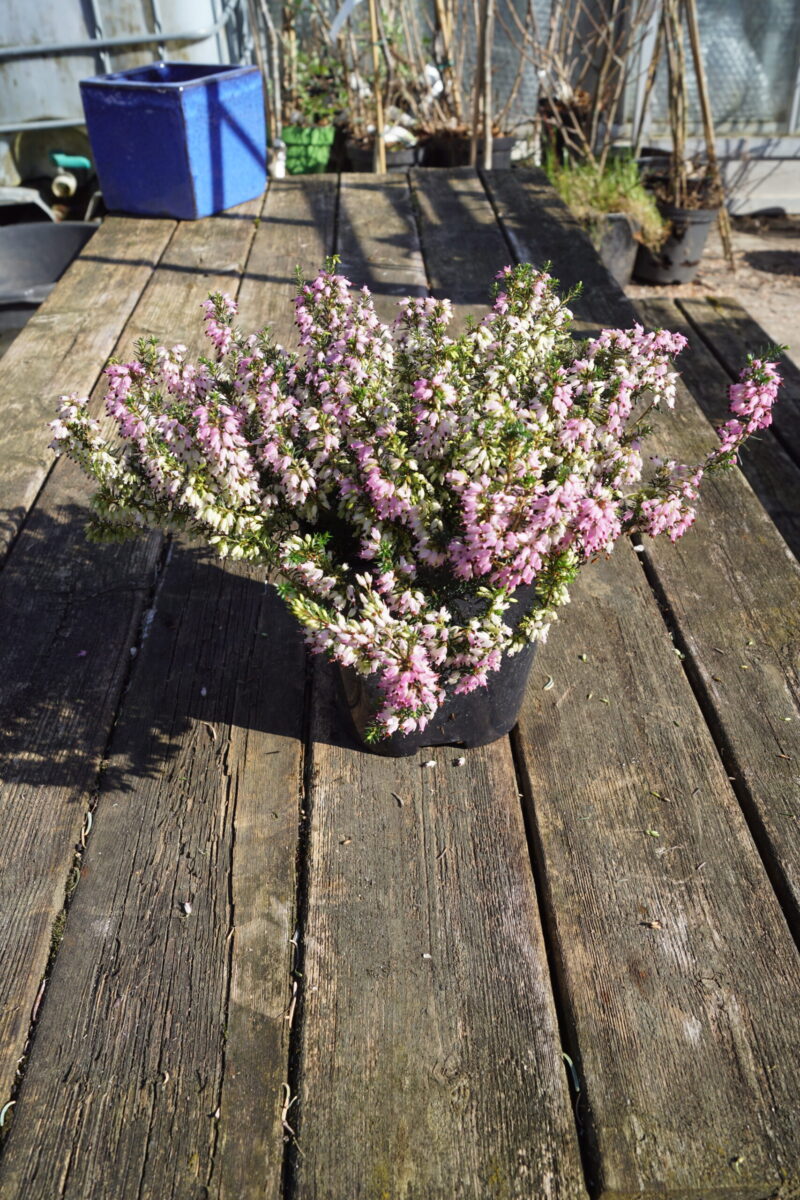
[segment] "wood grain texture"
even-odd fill
[[[279,1195],[282,1140],[277,1130],[284,1065],[286,974],[277,986],[265,949],[284,960],[291,924],[300,758],[297,731],[302,718],[303,649],[276,598],[255,569],[229,572],[200,553],[178,547],[168,565],[114,739],[79,886],[69,916],[0,1174],[0,1192],[8,1197],[172,1197]],[[223,1172],[217,1149],[229,1125],[244,1160]],[[228,1048],[228,1038],[245,1028],[253,1056],[242,1079],[236,1069],[243,1046]],[[267,1148],[261,1123],[274,1134]],[[242,1192],[236,1177],[248,1171]],[[244,1124],[252,1141],[245,1147]]]
[[[300,1152],[295,1159],[290,1190],[294,1196],[323,1200],[447,1200],[501,1197],[579,1197],[585,1194],[509,741],[471,752],[437,750],[406,760],[384,760],[355,748],[337,722],[333,674],[321,667],[314,707],[307,906],[304,946],[299,1102],[295,1110]],[[378,280],[377,308],[385,320],[395,314],[396,278],[419,295],[426,282],[402,181],[356,181],[342,181],[343,222],[338,249],[355,283]],[[469,237],[471,228],[462,221],[455,238]],[[420,766],[429,757],[438,763],[433,769]]]
[[[307,928],[305,932],[303,1040],[298,1132],[300,1149],[293,1195],[318,1200],[448,1200],[585,1196],[509,741],[472,751],[438,748],[409,759],[382,759],[347,745],[347,732],[337,724],[334,674],[326,668],[319,672],[315,711]]]
[[[800,588],[798,564],[741,473],[736,470],[706,479],[696,527],[676,546],[648,540],[644,561],[687,655],[686,665],[755,836],[796,938],[800,936],[800,840],[797,763],[800,755],[800,686],[798,682]],[[507,177],[491,182],[501,215],[521,249],[533,256],[551,255],[567,286],[573,286],[585,261],[589,283],[574,307],[585,323],[631,324],[632,309],[612,280],[604,284],[596,254],[591,257],[587,240],[542,180],[533,178],[521,184]],[[688,391],[680,386],[677,408],[664,423],[666,433],[655,440],[654,449],[685,462],[700,462],[716,436]],[[781,503],[777,487],[786,482],[785,507],[791,514],[797,510],[797,489],[785,455],[776,450],[772,487],[775,506]],[[536,206],[536,227],[527,229],[526,215],[532,201]],[[760,463],[767,474],[770,460],[761,452]],[[558,232],[561,220],[571,236]],[[739,346],[742,361],[749,347]]]
[[[279,1197],[285,1135],[280,1120],[288,1071],[289,1042],[294,1012],[293,937],[297,922],[295,866],[303,765],[303,690],[307,674],[303,641],[274,592],[269,593],[270,622],[264,624],[269,670],[259,691],[259,703],[281,717],[283,737],[249,734],[240,762],[243,783],[237,796],[231,871],[236,931],[232,946],[232,974],[226,1026],[225,1060],[216,1173],[220,1197],[232,1200]],[[270,324],[277,340],[289,345],[293,339],[294,267],[311,276],[333,248],[336,184],[334,179],[309,177],[272,183],[240,292],[240,316],[245,329]]]
[[[557,681],[559,694],[545,700],[532,689],[520,728],[520,749],[530,781],[540,858],[544,865],[550,913],[591,1115],[599,1188],[603,1195],[761,1196],[783,1186],[785,1195],[797,1191],[798,1145],[788,1115],[798,1103],[795,1062],[800,1042],[796,1018],[797,956],[676,654],[631,549],[622,543],[608,565],[589,569],[540,663]],[[758,599],[765,625],[771,624],[785,657],[769,675],[768,721],[790,700],[791,663],[786,650],[794,635],[794,567],[773,527],[741,476],[733,473],[708,488],[703,513],[713,526],[659,552],[657,579],[674,603],[680,632],[699,668],[719,675],[720,649],[745,662],[738,641],[753,609],[735,604],[766,575],[777,572]],[[571,287],[581,272],[590,282],[575,307],[588,324],[630,324],[632,314],[614,283],[606,283],[586,240],[541,178],[513,179],[496,174],[486,180],[519,257],[553,264],[553,272]],[[770,753],[758,709],[766,702],[764,690],[757,697],[742,696],[742,723],[716,693],[712,715],[743,756]],[[684,412],[669,428],[678,456],[692,462],[711,434],[699,410],[684,398]],[[758,801],[776,820],[788,797],[785,783]],[[727,644],[696,637],[723,610]],[[753,529],[762,539],[758,557],[742,554]],[[760,729],[755,739],[744,739],[744,720]],[[580,661],[583,652],[597,665],[590,671]],[[678,605],[691,595],[691,615]]]
[[[53,464],[47,421],[52,420],[59,395],[75,393],[84,397],[90,393],[144,287],[175,229],[174,221],[108,217],[5,354],[0,385],[0,555],[2,560]]]
[[[22,785],[12,795],[9,806],[29,844],[46,846],[53,861],[48,871],[41,868],[31,879],[31,888],[47,880],[49,906],[29,938],[28,952],[16,962],[17,981],[6,994],[10,1003],[22,995],[18,1005],[24,1016],[17,1019],[25,1031],[49,944],[49,928],[62,903],[67,872],[85,806],[82,791],[90,777],[91,751],[95,743],[103,744],[113,710],[113,697],[104,709],[96,701],[95,691],[85,688],[83,657],[73,675],[86,692],[72,701],[85,725],[73,719],[69,725],[72,690],[61,691],[64,667],[34,679],[36,702],[50,714],[50,725],[65,721],[71,750],[82,773],[74,779],[58,774],[58,757],[50,770],[50,757],[43,748],[39,753],[45,764],[35,782],[43,788],[40,806],[47,803],[52,815],[42,830],[35,825],[36,809]],[[122,677],[121,662],[126,661],[136,622],[130,632],[119,620],[114,624],[108,596],[98,587],[94,607],[85,604],[84,593],[91,593],[98,575],[103,582],[102,565],[117,579],[107,590],[124,594],[126,581],[122,564],[130,563],[128,567],[138,579],[137,564],[142,557],[143,546],[128,547],[126,551],[92,550],[97,559],[97,577],[88,573],[96,559],[85,560],[89,553],[82,545],[84,535],[78,532],[80,511],[85,505],[88,488],[75,472],[71,477],[69,464],[59,463],[27,528],[15,548],[4,575],[13,580],[12,567],[36,533],[38,519],[46,520],[46,504],[53,503],[56,511],[70,499],[67,514],[71,522],[71,540],[67,542],[61,529],[56,528],[41,553],[68,596],[75,589],[82,604],[74,606],[78,615],[71,618],[78,631],[66,627],[72,638],[66,645],[77,655],[85,651],[85,676],[103,666],[106,656],[116,662],[117,670],[109,690],[118,693]],[[254,232],[253,219],[260,209],[260,202],[243,206],[232,214],[182,226],[170,252],[169,263],[158,270],[133,316],[138,329],[149,328],[162,338],[175,334],[175,326],[188,322],[184,339],[191,346],[199,346],[199,305],[208,290],[225,286],[231,262],[245,263]],[[25,1159],[25,1150],[15,1151],[14,1146],[25,1146],[25,1096],[35,1095],[38,1085],[46,1092],[54,1062],[41,1055],[38,1069],[36,1055],[32,1056],[31,1069],[16,1111],[17,1128],[8,1147],[8,1161]],[[35,627],[43,643],[43,649],[24,648],[14,666],[14,678],[21,677],[37,657],[47,662],[51,641],[58,645],[60,627],[46,611]],[[95,819],[98,834],[106,819],[112,841],[116,838],[113,801],[104,812],[102,802]],[[32,722],[24,711],[19,721],[19,738],[24,746],[30,741]],[[61,807],[67,812],[72,835],[69,841],[61,840]],[[86,971],[94,971],[94,943],[87,943],[83,963]],[[70,1010],[70,989],[66,984],[63,999],[52,1001],[57,1012]],[[296,783],[290,791],[291,827],[296,825]],[[131,870],[124,861],[109,855],[108,862],[124,875]],[[49,1153],[70,1157],[71,1145],[49,1146]],[[12,1044],[7,1044],[5,1062],[16,1068],[16,1058],[12,1054]],[[72,479],[73,493],[61,491],[60,478]],[[24,564],[19,567],[25,582],[32,573]],[[98,1139],[97,1152],[99,1157],[109,1148]],[[13,854],[24,857],[24,847],[20,841]],[[47,1176],[40,1177],[40,1186],[47,1189]],[[37,1102],[34,1098],[28,1111],[35,1111]],[[64,541],[64,553],[59,557],[60,541]],[[247,786],[242,783],[242,791],[252,795]],[[253,872],[249,863],[241,870]],[[100,619],[109,610],[107,623]],[[17,902],[24,906],[24,892]],[[162,665],[165,671],[169,666],[168,659]],[[291,877],[291,856],[289,852],[289,873]],[[24,815],[31,809],[30,821]],[[12,907],[10,920],[16,920]],[[151,543],[148,554],[155,553]],[[78,769],[72,764],[72,776]],[[256,767],[252,779],[258,779]],[[233,290],[238,284],[234,275]]]
[[[573,602],[540,655],[520,721],[518,748],[524,768],[547,910],[572,1029],[570,1048],[586,1100],[580,1109],[594,1160],[593,1193],[606,1198],[639,1197],[714,1200],[799,1194],[800,1139],[796,1119],[800,1093],[796,1065],[800,1048],[800,964],[791,937],[717,755],[638,565],[618,549],[610,561],[588,567],[573,592]],[[556,685],[542,691],[548,674]]]

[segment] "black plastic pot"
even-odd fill
[[[374,152],[373,146],[367,145],[348,139],[346,143],[346,150],[347,160],[351,170],[359,172],[373,172]],[[420,159],[419,146],[392,148],[387,146],[386,151],[387,171],[391,172],[404,170],[419,165]]]
[[[365,744],[365,748],[377,754],[390,757],[404,757],[416,753],[420,748],[438,745],[450,745],[472,748],[488,744],[507,734],[516,723],[538,643],[528,645],[516,655],[503,657],[499,671],[488,673],[487,685],[465,695],[446,694],[446,700],[424,730],[408,734],[397,733],[376,743]],[[365,677],[350,668],[341,668],[342,696],[358,736],[363,742],[366,729],[373,721],[381,702],[381,696],[373,676]],[[515,629],[535,598],[534,585],[518,588],[514,596],[516,603],[505,614],[505,623]],[[466,621],[483,611],[483,602],[472,598],[456,599],[449,606],[459,621]]]
[[[636,225],[626,213],[598,214],[591,230],[592,240],[605,267],[623,289],[630,281],[639,244],[635,239]]]
[[[471,138],[460,135],[442,133],[431,136],[424,144],[421,165],[427,167],[449,168],[469,165]],[[516,142],[515,137],[495,137],[492,144],[492,170],[509,169],[511,165],[511,151]],[[478,140],[478,162],[482,164],[483,150],[483,139]]]
[[[499,671],[488,674],[488,684],[466,695],[450,695],[424,730],[405,735],[398,733],[364,748],[382,756],[403,757],[412,755],[424,747],[447,745],[472,748],[488,744],[507,734],[516,723],[525,692],[528,678],[538,645],[533,643],[514,656],[504,658]],[[341,670],[342,694],[357,734],[362,739],[380,704],[380,693],[372,681],[349,668]]]
[[[634,273],[635,278],[642,281],[660,285],[692,282],[697,272],[710,228],[717,215],[717,209],[680,209],[660,204],[662,214],[671,224],[671,233],[657,253],[644,246],[640,246],[635,260]]]

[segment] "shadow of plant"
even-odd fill
[[[92,545],[85,540],[86,509],[72,503],[48,514],[34,508],[0,574],[0,616],[4,633],[0,663],[0,783],[14,791],[30,785],[73,790],[76,803],[96,782],[98,769],[103,767],[103,787],[127,791],[144,779],[162,775],[197,733],[224,742],[226,728],[237,727],[300,741],[304,735],[307,659],[302,633],[273,588],[266,585],[264,568],[222,563],[207,550],[167,541],[157,534],[121,545]],[[336,744],[353,745],[352,736],[334,720]]]

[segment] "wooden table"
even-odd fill
[[[576,308],[584,325],[630,324],[634,315],[539,175],[461,171],[290,180],[272,185],[265,199],[199,223],[109,218],[5,357],[0,378],[2,551],[2,919],[0,1103],[5,1137],[0,1173],[3,1200],[247,1197],[329,1200],[573,1200],[587,1196],[704,1200],[800,1196],[800,707],[798,703],[800,572],[789,548],[800,545],[800,377],[793,371],[776,425],[746,456],[752,488],[737,471],[709,482],[698,526],[678,547],[625,544],[586,572],[536,664],[520,724],[511,737],[475,752],[431,751],[437,769],[360,753],[336,721],[329,669],[306,662],[302,645],[259,570],[224,566],[203,551],[158,537],[118,548],[87,546],[82,529],[89,487],[68,461],[52,462],[45,427],[60,392],[102,393],[101,367],[145,332],[197,347],[201,300],[214,288],[238,294],[244,326],[269,322],[288,340],[295,265],[309,274],[335,249],[353,281],[370,285],[385,316],[402,293],[450,295],[461,319],[485,305],[491,276],[511,258],[550,261],[563,282],[588,281]],[[760,333],[734,305],[700,302],[644,305],[647,321],[691,328],[695,347],[684,359],[687,383],[709,413],[722,414],[725,383]],[[688,460],[712,443],[706,417],[684,389],[669,444]]]

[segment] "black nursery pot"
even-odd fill
[[[365,744],[365,748],[381,756],[402,757],[413,755],[423,747],[449,745],[470,748],[486,745],[509,733],[517,721],[538,644],[534,642],[512,657],[505,656],[498,671],[489,673],[487,685],[465,695],[452,695],[448,692],[446,700],[424,730],[408,734],[396,733],[375,743]],[[340,673],[343,698],[358,736],[362,740],[380,704],[380,694],[371,677],[364,677],[351,668],[343,668]]]
[[[351,139],[346,140],[346,152],[347,160],[351,170],[364,173],[373,171],[374,153],[373,147],[364,145]],[[386,147],[386,163],[388,172],[405,170],[419,164],[421,155],[419,147],[415,146],[395,148]]]
[[[471,140],[463,135],[457,134],[440,133],[432,135],[424,144],[421,165],[426,167],[449,168],[469,165]],[[507,169],[511,167],[511,153],[516,141],[516,137],[495,137],[492,141],[492,170]],[[478,162],[483,163],[483,138],[478,141]]]
[[[671,224],[671,234],[656,253],[643,245],[639,247],[634,268],[635,279],[655,284],[667,284],[692,282],[697,272],[710,228],[717,214],[716,209],[680,209],[665,205],[660,207],[662,214]]]
[[[371,752],[388,757],[411,756],[424,746],[449,745],[473,748],[491,743],[509,732],[516,724],[538,643],[527,644],[518,654],[504,656],[498,671],[488,673],[486,687],[480,687],[465,695],[454,695],[447,689],[445,703],[439,708],[424,730],[406,734],[396,733],[375,743],[363,743]],[[358,737],[363,741],[367,727],[372,723],[383,699],[373,676],[365,677],[351,668],[340,668],[341,694]],[[527,584],[514,593],[515,604],[506,611],[504,621],[514,630],[529,610],[535,598],[535,587]],[[473,598],[461,598],[453,601],[450,607],[459,621],[467,621],[481,612],[484,604]]]

